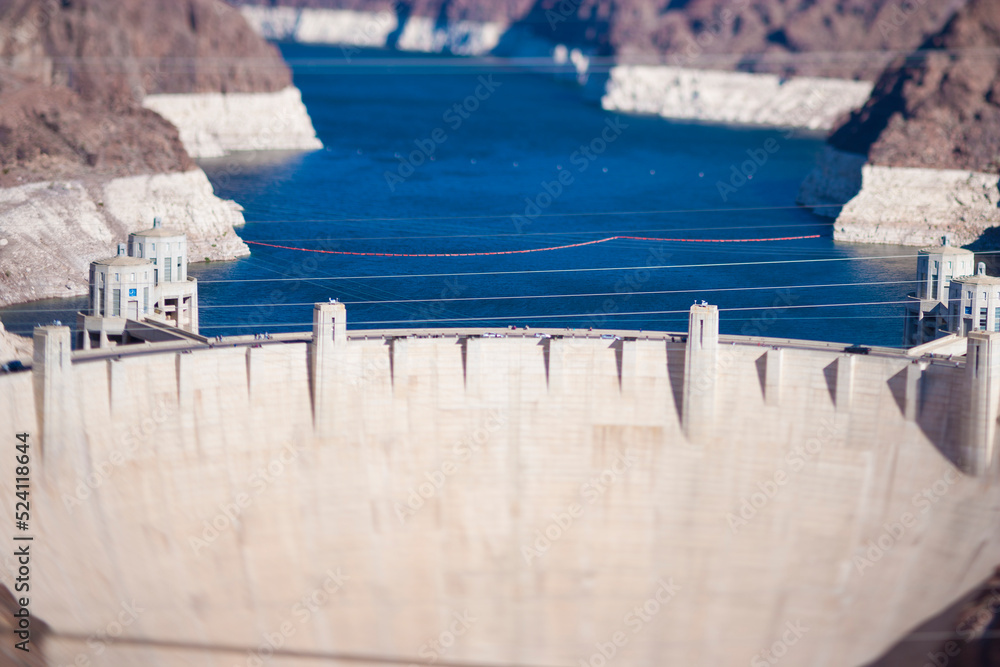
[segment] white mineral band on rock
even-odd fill
[[[337,44],[378,48],[384,48],[387,44],[388,36],[398,28],[398,21],[395,13],[390,11],[366,12],[347,10],[249,6],[240,6],[240,12],[254,30],[266,39],[319,44]]]
[[[161,217],[169,226],[185,233],[188,238],[189,257],[194,261],[232,259],[250,254],[248,248],[235,233],[234,226],[243,224],[242,208],[237,203],[217,197],[203,170],[196,169],[186,172],[145,175],[97,181],[47,181],[0,189],[0,236],[8,240],[0,259],[0,272],[9,271],[11,276],[0,296],[0,305],[45,298],[77,296],[87,293],[88,268],[91,261],[108,255],[108,249],[115,241],[123,241],[128,233],[150,228],[154,217]]]
[[[143,106],[156,112],[178,128],[181,140],[189,154],[194,158],[216,157],[235,151],[278,150],[313,150],[322,148],[298,89],[292,86],[272,93],[226,93],[160,94],[150,95],[143,99]]]
[[[925,246],[937,244],[944,233],[952,234],[952,244],[961,246],[973,242],[988,228],[1000,225],[1000,192],[998,188],[998,175],[970,171],[878,166],[866,164],[861,171],[862,186],[860,192],[849,201],[835,221],[834,239],[841,241]]]
[[[831,129],[843,115],[862,106],[873,90],[870,82],[810,77],[781,78],[777,75],[693,69],[669,66],[620,65],[612,67],[602,105],[606,110],[659,115],[665,118],[749,125],[784,126],[821,130]]]

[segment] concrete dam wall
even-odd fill
[[[715,307],[693,307],[689,334],[618,332],[620,339],[582,331],[506,332],[507,337],[485,337],[482,330],[347,332],[342,304],[319,304],[313,331],[263,344],[233,339],[214,347],[154,345],[70,353],[68,328],[37,329],[33,370],[0,377],[0,424],[5,437],[27,430],[32,443],[32,614],[52,627],[46,650],[51,665],[470,664],[563,665],[861,665],[875,658],[895,640],[987,577],[1000,560],[995,437],[1000,378],[1000,334],[972,334],[968,358],[884,350],[852,355],[832,344],[719,336]],[[0,580],[13,591],[18,564],[5,555]],[[13,473],[0,476],[2,494],[13,499]],[[13,501],[1,504],[7,525],[13,525]]]

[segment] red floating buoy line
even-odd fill
[[[539,248],[513,250],[455,253],[398,253],[311,249],[244,240],[248,244],[295,251],[342,255],[386,257],[464,257],[520,254],[553,251],[599,244],[617,240],[629,240],[659,242],[716,243],[751,243],[798,240],[820,238],[820,234],[812,235],[767,238],[725,239],[656,238],[632,236],[615,236],[594,240],[571,244]]]

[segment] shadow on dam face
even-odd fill
[[[948,423],[957,421],[951,412],[941,412],[935,409],[939,406],[936,401],[928,402],[928,396],[940,391],[936,379],[927,374],[921,377],[916,389],[919,394],[916,400],[918,404],[916,423],[929,441],[934,445],[946,461],[959,468],[963,463],[961,452],[954,434],[954,423]],[[908,366],[893,375],[886,381],[890,394],[901,414],[905,419],[907,411],[908,382],[912,376]]]
[[[1000,568],[994,575],[935,615],[914,628],[877,659],[865,667],[918,667],[924,665],[939,667],[1000,667]]]

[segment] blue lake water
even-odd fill
[[[201,162],[219,195],[242,203],[248,223],[238,233],[247,240],[304,248],[379,253],[468,253],[529,249],[577,243],[618,235],[696,239],[766,238],[820,234],[816,239],[754,243],[702,243],[624,240],[531,254],[424,258],[336,255],[252,246],[253,256],[237,261],[191,265],[190,274],[200,279],[201,329],[208,335],[304,329],[311,324],[311,303],[335,297],[348,303],[349,327],[516,325],[684,330],[688,305],[702,298],[721,307],[722,332],[895,345],[902,341],[901,305],[824,306],[900,301],[914,275],[914,249],[833,243],[829,221],[793,205],[799,186],[822,147],[822,137],[768,130],[713,127],[613,114],[584,99],[578,86],[548,76],[513,70],[496,61],[401,56],[370,52],[344,62],[340,48],[283,46],[325,150],[292,154],[243,154]],[[750,179],[723,198],[717,186],[752,155],[766,158]],[[7,312],[3,319],[15,328],[25,315]]]

